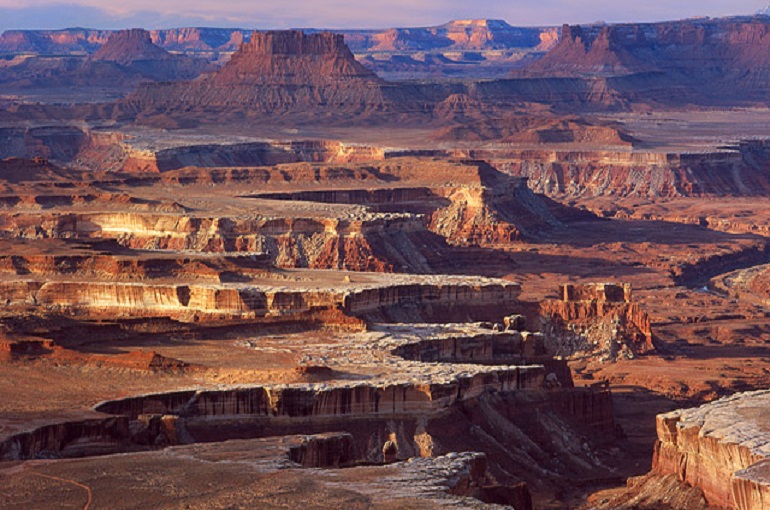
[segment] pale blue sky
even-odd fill
[[[609,22],[634,21],[651,21],[698,16],[718,16],[750,14],[765,6],[770,0],[597,0],[327,0],[83,0],[0,0],[0,31],[12,28],[58,28],[78,26],[98,28],[208,26],[263,28],[315,27],[324,28],[374,28],[436,25],[452,19],[473,18],[500,18],[518,26],[559,25],[563,23],[588,23],[601,20]]]

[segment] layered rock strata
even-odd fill
[[[390,420],[402,421],[414,429],[420,419],[445,412],[460,403],[478,398],[490,391],[507,392],[538,389],[543,386],[544,376],[542,366],[483,368],[468,365],[465,371],[433,380],[429,374],[421,384],[398,380],[384,385],[339,383],[314,386],[241,387],[223,390],[195,390],[135,397],[99,404],[95,409],[109,417],[47,424],[30,431],[7,436],[0,443],[0,460],[26,459],[45,454],[56,456],[82,456],[90,452],[107,453],[129,449],[133,446],[220,441],[235,438],[249,438],[314,430],[320,432],[351,428],[358,433],[357,448],[364,448],[371,438],[384,434]],[[378,452],[371,451],[368,455],[371,461],[378,461]],[[414,450],[402,448],[402,456]],[[412,443],[401,437],[403,444]]]
[[[105,314],[114,314],[125,317],[200,317],[236,319],[252,319],[269,316],[289,316],[323,308],[340,309],[350,315],[364,315],[386,313],[393,307],[436,308],[432,313],[451,313],[452,309],[488,318],[491,306],[500,310],[511,309],[517,305],[521,287],[517,284],[500,280],[465,277],[439,277],[401,276],[379,284],[376,277],[369,285],[343,284],[342,288],[291,288],[265,284],[162,284],[102,282],[20,280],[0,282],[0,299],[9,307],[38,307],[46,311],[96,317]]]
[[[317,468],[332,467],[337,468],[349,466],[355,461],[355,455],[353,449],[353,436],[348,433],[329,433],[303,437],[302,443],[289,449],[289,459],[305,467]]]
[[[526,178],[507,176],[483,161],[466,160],[457,163],[478,173],[470,182],[455,186],[450,184],[440,187],[333,190],[259,194],[255,197],[271,199],[311,201],[340,204],[360,204],[376,210],[407,210],[426,214],[429,229],[447,240],[450,244],[464,246],[497,246],[542,236],[548,232],[564,225],[549,211],[548,203],[529,189]]]
[[[714,151],[699,153],[664,153],[642,152],[586,151],[518,150],[483,151],[473,155],[486,158],[503,171],[516,175],[528,177],[530,186],[535,192],[557,197],[592,197],[599,196],[658,197],[746,195],[764,195],[768,189],[767,182],[768,168],[766,164],[768,144],[760,140],[743,142]]]
[[[657,416],[658,439],[653,460],[653,472],[662,475],[674,474],[681,481],[702,489],[710,505],[745,510],[758,510],[766,507],[770,501],[770,483],[768,458],[770,454],[770,431],[764,418],[770,405],[770,391],[759,391],[734,395],[693,409],[675,411]]]
[[[519,365],[535,364],[544,366],[548,378],[548,384],[554,387],[572,387],[572,376],[566,360],[554,358],[546,353],[546,343],[543,335],[531,332],[506,331],[458,335],[426,336],[417,342],[404,338],[400,342],[397,336],[392,335],[388,340],[398,346],[390,347],[392,354],[408,359],[428,363],[469,363],[491,365],[507,363]],[[388,343],[383,341],[382,346],[388,348]],[[421,334],[428,335],[428,331]]]
[[[52,457],[52,458],[89,456],[107,454],[122,450],[130,444],[130,426],[127,417],[102,415],[43,425],[30,431],[11,435],[0,440],[0,461]]]
[[[328,217],[311,213],[304,217],[252,216],[242,217],[200,217],[160,212],[105,212],[101,213],[71,212],[35,214],[20,212],[5,214],[0,220],[0,236],[7,238],[92,239],[114,239],[122,246],[136,250],[185,251],[252,254],[262,258],[267,257],[275,266],[391,272],[407,269],[422,272],[432,272],[426,257],[432,252],[427,247],[440,251],[446,248],[446,242],[428,231],[422,216],[408,213],[373,213],[363,210],[352,210],[343,216],[336,212]]]

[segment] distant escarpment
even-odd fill
[[[461,51],[477,51],[522,48],[535,48],[543,51],[556,41],[558,34],[558,27],[514,27],[502,20],[488,19],[467,19],[453,21],[437,26],[412,28],[354,29],[341,31],[353,51],[359,53],[397,51],[401,50],[418,51],[442,50]],[[59,30],[9,30],[0,35],[0,53],[12,53],[60,54],[77,52],[94,53],[105,43],[113,31],[71,28]],[[219,51],[236,51],[242,42],[250,40],[251,31],[237,28],[184,27],[166,29],[150,30],[152,42],[166,50],[196,53]]]
[[[732,104],[742,101],[766,101],[770,96],[770,17],[744,17],[740,18],[708,18],[646,24],[564,26],[558,43],[543,58],[516,72],[516,77],[577,77],[601,81],[630,101],[648,101],[665,103]]]
[[[557,42],[559,27],[514,27],[502,20],[484,19],[454,20],[438,26],[424,27],[369,29],[351,29],[340,31],[358,60],[387,79],[409,79],[453,77],[472,78],[500,78],[523,63],[539,56]],[[113,32],[106,30],[64,29],[60,30],[10,30],[0,35],[0,53],[15,56],[26,55],[53,56],[94,54]],[[225,62],[242,43],[250,39],[251,31],[235,28],[184,27],[149,31],[152,42],[165,50],[202,58],[215,62]]]
[[[474,156],[487,158],[497,167],[514,175],[528,177],[531,188],[536,192],[555,197],[635,196],[640,197],[717,196],[763,196],[769,191],[768,180],[770,173],[767,157],[770,146],[766,141],[751,140],[703,153],[674,153],[632,152],[620,150],[541,150],[513,149],[491,153],[480,151]]]
[[[153,44],[149,32],[141,29],[132,29],[119,32],[112,35],[101,48],[92,55],[90,61],[103,61],[114,62],[125,65],[142,60],[171,60],[172,56],[168,52]]]
[[[592,123],[575,116],[556,117],[545,113],[538,115],[526,115],[518,114],[478,121],[460,122],[438,130],[434,135],[437,140],[448,142],[470,142],[492,140],[502,143],[523,146],[561,145],[578,144],[582,148],[587,146],[631,148],[638,141],[618,125],[610,123]]]
[[[138,83],[145,81],[162,81],[189,80],[213,68],[209,63],[194,58],[172,54],[153,44],[149,32],[141,29],[133,29],[113,33],[95,53],[87,57],[82,56],[52,57],[33,57],[21,59],[17,63],[0,68],[0,83],[13,87],[28,86],[42,88],[73,86],[89,87],[104,86],[128,90]]]
[[[401,50],[424,51],[435,49],[468,50],[486,50],[514,48],[532,48],[548,44],[549,34],[557,32],[555,28],[526,28],[514,27],[502,20],[490,19],[467,19],[465,20],[455,20],[439,26],[415,28],[392,28],[385,30],[366,30],[344,33],[349,45],[355,52],[370,51],[390,51]]]

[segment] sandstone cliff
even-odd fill
[[[294,193],[269,193],[256,195],[261,198],[343,204],[358,204],[374,210],[405,210],[427,216],[428,229],[445,239],[452,245],[469,246],[488,246],[505,245],[525,239],[534,239],[563,226],[549,211],[547,200],[535,194],[528,188],[526,179],[506,175],[483,161],[473,160],[462,160],[444,164],[426,159],[422,168],[439,181],[444,180],[448,183],[443,186],[372,189],[332,189],[321,191],[306,191]],[[406,166],[399,168],[401,161],[393,160],[393,166],[383,162],[382,169],[402,181],[412,180],[423,181],[425,177]]]
[[[429,228],[447,239],[453,244],[484,246],[505,245],[525,238],[534,239],[560,226],[560,222],[552,215],[543,199],[533,193],[528,187],[525,179],[510,178],[484,162],[476,162],[478,168],[480,185],[476,187],[448,188],[443,192],[450,204],[431,213]]]
[[[183,283],[87,282],[54,278],[21,278],[0,282],[0,299],[7,307],[23,309],[31,306],[47,313],[59,313],[89,317],[170,317],[182,320],[213,319],[259,319],[267,317],[291,317],[322,309],[338,309],[351,316],[386,316],[396,309],[413,310],[413,319],[422,320],[436,316],[478,320],[491,318],[497,313],[512,313],[518,302],[520,285],[510,282],[491,279],[443,276],[394,276],[385,281],[376,277],[372,283],[361,285],[345,284],[340,287],[288,288],[265,283]],[[400,317],[406,319],[406,312],[402,311]]]
[[[662,475],[674,474],[681,481],[702,489],[710,505],[743,510],[759,510],[767,507],[770,502],[770,480],[767,467],[770,454],[770,438],[765,418],[770,400],[767,390],[734,395],[693,409],[676,411],[658,416],[657,422],[658,440],[653,461],[653,472]]]
[[[699,153],[653,153],[618,151],[518,150],[500,151],[496,154],[480,152],[476,157],[489,157],[495,166],[511,174],[528,177],[530,185],[535,192],[557,197],[629,196],[650,197],[765,195],[768,191],[768,177],[770,169],[766,163],[770,144],[760,140],[753,140],[722,147],[719,151]]]

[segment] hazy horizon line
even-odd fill
[[[23,7],[19,7],[16,0],[0,0],[0,30],[61,30],[72,29],[117,30],[132,28],[155,30],[182,28],[202,28],[268,30],[294,29],[333,30],[380,30],[390,28],[422,28],[439,26],[455,20],[476,19],[501,19],[513,27],[529,28],[597,24],[652,23],[702,18],[717,18],[751,16],[766,6],[763,0],[702,0],[696,4],[682,0],[653,0],[640,4],[618,6],[614,0],[584,0],[579,6],[570,0],[539,0],[536,6],[527,0],[479,0],[470,6],[463,0],[382,0],[372,5],[362,5],[351,0],[322,0],[309,4],[302,0],[285,0],[279,4],[264,5],[258,0],[233,0],[227,5],[211,7],[209,0],[169,0],[160,6],[153,4],[153,0],[123,0],[120,5],[94,0],[70,0],[65,4],[52,0],[31,0]]]
[[[138,29],[150,31],[192,28],[203,29],[269,31],[292,30],[337,31],[371,31],[393,29],[409,29],[432,28],[443,26],[459,21],[502,21],[514,28],[546,28],[561,27],[567,25],[576,26],[603,25],[646,24],[664,23],[703,19],[720,19],[766,17],[770,20],[770,15],[750,14],[736,14],[721,16],[695,16],[668,18],[653,20],[615,21],[598,20],[590,22],[570,22],[546,24],[513,24],[502,18],[453,18],[441,23],[414,25],[347,26],[300,25],[296,26],[254,26],[230,24],[191,24],[152,26],[130,25],[119,27],[88,25],[76,25],[51,28],[0,28],[0,33],[12,31],[51,32],[74,30],[115,31]]]

